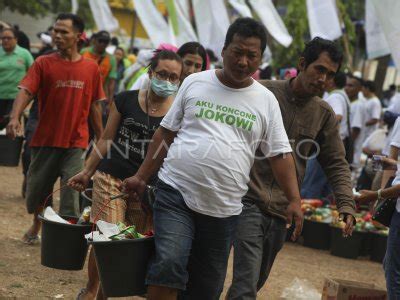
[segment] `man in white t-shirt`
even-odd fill
[[[239,18],[229,27],[222,53],[224,69],[201,72],[187,77],[180,88],[173,105],[154,135],[145,159],[136,175],[124,181],[123,188],[133,196],[142,194],[148,180],[161,166],[153,211],[156,255],[149,267],[146,282],[148,286],[148,299],[175,299],[180,289],[182,299],[219,299],[223,287],[229,254],[233,240],[236,222],[242,210],[242,198],[248,189],[249,173],[254,161],[256,148],[261,147],[264,157],[268,157],[276,179],[289,201],[288,222],[295,218],[297,235],[301,232],[302,217],[298,187],[292,151],[284,128],[278,102],[270,91],[251,78],[261,62],[262,54],[266,46],[266,30],[260,23],[250,18]]]
[[[370,81],[364,81],[363,84],[362,91],[363,95],[366,99],[366,118],[367,120],[365,124],[366,128],[365,137],[366,138],[374,131],[379,127],[379,122],[381,115],[382,110],[382,106],[380,101],[374,93],[376,89],[374,82]]]
[[[365,132],[366,114],[365,102],[364,98],[359,98],[358,95],[361,90],[362,86],[362,79],[354,76],[347,76],[345,91],[351,102],[350,111],[350,120],[351,136],[353,143],[354,155],[352,165],[353,169],[357,174],[360,167],[360,161],[362,150],[362,146],[364,139]]]
[[[329,95],[326,100],[330,105],[335,113],[336,118],[340,125],[339,128],[339,133],[342,140],[344,140],[350,136],[349,124],[348,122],[350,117],[349,112],[350,105],[350,101],[344,89],[346,82],[346,74],[341,71],[337,72],[333,81],[334,86],[332,91],[330,91]]]
[[[388,299],[400,299],[400,197],[400,165],[398,164],[398,160],[400,148],[400,118],[397,118],[393,128],[390,145],[391,145],[389,158],[382,159],[388,165],[397,165],[397,171],[396,176],[392,183],[392,187],[375,191],[360,191],[361,195],[355,199],[363,203],[373,202],[377,200],[380,201],[384,199],[397,198],[396,208],[393,213],[391,220],[386,252],[384,263],[385,276],[388,295]],[[384,173],[389,172],[393,172],[390,170],[385,170]]]

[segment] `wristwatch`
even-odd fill
[[[380,189],[378,189],[377,194],[377,202],[381,201],[382,199],[382,195],[381,194],[382,190]]]

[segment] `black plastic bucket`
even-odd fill
[[[385,256],[387,245],[387,236],[385,235],[380,234],[376,233],[371,233],[371,243],[370,260],[382,263]]]
[[[83,268],[88,248],[87,240],[85,239],[84,235],[92,231],[92,225],[65,224],[47,220],[40,215],[39,218],[42,222],[41,260],[41,264],[47,267],[64,270],[80,270]],[[67,220],[76,220],[79,218],[66,216],[60,216]]]
[[[18,166],[20,158],[23,141],[23,137],[18,137],[14,140],[9,139],[7,136],[1,135],[0,136],[0,165],[3,166]]]
[[[146,293],[145,279],[150,258],[154,255],[154,237],[130,240],[90,242],[93,245],[101,283],[104,294],[108,297],[120,297],[142,295]]]
[[[330,223],[324,223],[305,219],[303,225],[303,229],[302,233],[304,240],[304,246],[316,249],[327,250],[330,248],[330,242],[331,244],[330,235]]]
[[[354,232],[357,234],[361,234],[362,236],[362,244],[360,250],[359,256],[369,256],[371,252],[372,234],[371,232]]]
[[[331,246],[330,253],[335,256],[352,259],[356,259],[360,255],[362,246],[365,236],[364,232],[353,232],[352,236],[346,237],[348,238],[343,237],[343,232],[341,228],[333,227],[331,229]]]

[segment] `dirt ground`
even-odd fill
[[[40,245],[30,246],[23,244],[20,240],[24,232],[30,226],[31,216],[26,213],[24,202],[20,194],[22,177],[20,168],[0,167],[0,298],[57,298],[74,299],[78,291],[84,286],[86,275],[86,270],[78,271],[61,271],[44,267],[40,263]],[[321,292],[323,283],[325,277],[332,277],[374,283],[381,287],[385,287],[383,271],[381,265],[364,259],[350,260],[332,256],[326,251],[319,251],[303,247],[297,244],[287,243],[278,256],[267,284],[261,290],[257,299],[279,299],[282,292],[296,277],[307,280]],[[231,259],[225,285],[224,294],[229,286],[232,272],[232,261]]]

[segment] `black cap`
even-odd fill
[[[111,40],[111,36],[110,36],[109,32],[102,30],[104,31],[100,31],[95,34],[95,38],[98,40],[100,39],[102,40],[106,40],[110,41]]]

